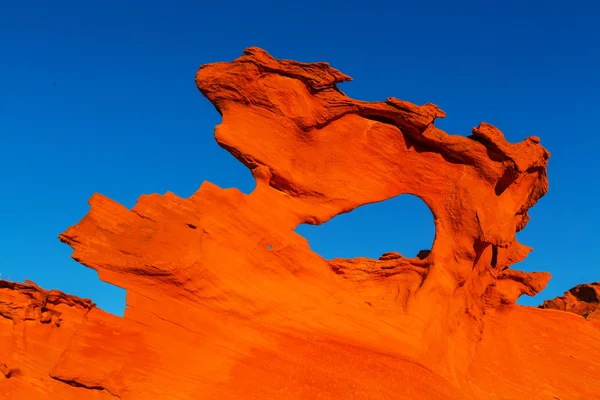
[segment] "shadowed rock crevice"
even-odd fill
[[[70,386],[77,388],[81,388],[94,391],[103,391],[107,393],[112,397],[119,399],[120,399],[120,396],[115,395],[111,393],[108,390],[101,386],[90,385],[86,385],[78,382],[74,380],[69,380],[63,379],[56,377],[52,377],[51,375],[51,378]]]

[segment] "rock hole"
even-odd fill
[[[581,301],[591,303],[595,303],[599,300],[595,291],[592,287],[582,286],[578,286],[568,291]]]
[[[384,254],[384,258],[400,256],[410,258],[416,257],[425,258],[429,253],[432,246],[435,236],[435,227],[433,215],[424,201],[414,195],[401,195],[387,200],[362,206],[348,213],[340,214],[320,226],[305,224],[298,226],[295,231],[306,238],[310,245],[311,249],[326,259],[364,257],[379,259]]]
[[[429,256],[431,252],[431,250],[421,250],[417,253],[416,257],[422,260],[423,260]]]
[[[188,223],[187,226],[192,229],[197,229],[197,227],[195,225],[191,224]]]

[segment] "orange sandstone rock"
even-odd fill
[[[553,309],[571,312],[580,315],[589,320],[595,320],[600,321],[600,282],[594,282],[594,283],[578,285],[564,293],[564,295],[551,300],[547,300],[538,307],[545,309]]]
[[[98,193],[90,199],[90,213],[59,237],[74,249],[73,258],[98,272],[100,279],[127,289],[125,318],[108,315],[88,301],[26,285],[3,283],[0,287],[0,393],[7,399],[75,399],[88,398],[157,399],[600,399],[600,328],[570,313],[517,306],[514,301],[523,294],[534,295],[544,288],[551,275],[516,271],[509,267],[525,258],[530,250],[514,237],[528,223],[528,211],[547,191],[546,167],[549,155],[536,136],[516,144],[508,143],[498,129],[483,122],[467,137],[446,134],[433,123],[446,115],[433,104],[419,106],[393,98],[374,103],[350,99],[335,86],[351,78],[325,64],[277,60],[258,48],[249,48],[236,61],[202,66],[195,79],[198,87],[224,117],[215,130],[216,141],[250,169],[258,184],[250,196],[233,189],[224,190],[206,182],[187,200],[172,194],[142,196],[131,211]],[[436,235],[433,248],[412,259],[388,252],[378,260],[364,258],[324,260],[293,230],[301,223],[320,224],[343,212],[405,193],[421,197],[435,215]]]

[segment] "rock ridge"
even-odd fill
[[[574,287],[565,292],[565,294],[554,299],[544,301],[539,307],[543,309],[554,309],[562,311],[566,311],[580,315],[589,320],[593,320],[600,321],[600,282],[593,282],[588,284],[581,284]]]

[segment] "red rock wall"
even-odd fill
[[[525,273],[510,269],[532,250],[516,241],[515,234],[528,223],[528,211],[547,191],[546,167],[549,155],[535,136],[511,145],[495,127],[482,122],[468,137],[445,134],[433,122],[445,114],[432,104],[419,106],[392,98],[376,104],[349,99],[335,85],[351,78],[323,63],[309,64],[277,60],[258,48],[250,48],[237,61],[201,66],[196,78],[198,87],[224,117],[215,130],[216,141],[252,170],[258,186],[250,195],[204,183],[195,194],[186,200],[171,194],[142,196],[132,211],[98,194],[91,197],[89,214],[59,237],[74,249],[73,258],[98,272],[100,279],[127,289],[127,306],[124,318],[109,315],[86,301],[24,285],[1,284],[0,293],[0,393],[7,399],[41,398],[56,399],[107,398],[146,399],[600,399],[600,326],[568,313],[516,306],[518,296],[540,292],[551,277],[546,273]],[[430,253],[420,258],[345,259],[325,260],[310,250],[306,241],[293,231],[301,223],[319,224],[362,205],[391,198],[405,192],[422,198],[434,214],[436,237]]]

